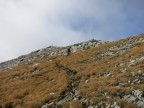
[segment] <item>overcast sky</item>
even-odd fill
[[[94,39],[109,40],[111,41],[114,40],[137,34],[144,33],[144,0],[0,0],[0,62],[11,59],[38,49],[52,45],[57,46],[64,46],[79,42],[88,40],[94,38]]]

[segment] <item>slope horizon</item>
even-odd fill
[[[32,51],[46,47],[51,45],[58,46],[65,46],[80,42],[86,41],[91,39],[95,39],[107,41],[120,40],[118,39],[124,38],[128,36],[132,36],[144,32],[144,24],[143,20],[144,16],[144,0],[123,0],[125,1],[119,0],[112,0],[108,1],[104,0],[57,0],[40,0],[42,1],[36,0],[0,0],[0,52],[1,50],[0,57],[0,62],[6,61],[28,53]]]
[[[62,45],[58,45],[54,44],[42,47],[38,48],[39,49],[34,49],[30,51],[28,51],[24,53],[17,55],[8,59],[4,59],[4,61],[1,57],[0,59],[0,63],[6,62],[10,60],[15,59],[21,56],[26,55],[34,51],[38,50],[43,49],[50,46],[59,47],[65,47],[69,46],[80,43],[89,41],[94,39],[95,40],[100,40],[98,39],[92,38],[90,39],[77,42],[74,42],[70,44]],[[100,41],[110,42],[117,41],[121,39],[125,39],[125,38],[139,35],[144,34],[144,33],[138,33],[140,34],[136,34],[127,36],[122,36],[118,38],[111,40],[104,39]]]
[[[14,60],[8,62],[0,64],[0,108],[144,108],[144,43],[144,33],[136,36],[131,36],[126,38],[111,42],[105,42],[94,40],[92,40],[85,42],[62,48],[56,47],[50,47],[38,50]]]

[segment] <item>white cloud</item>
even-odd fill
[[[13,58],[39,48],[46,47],[52,44],[55,45],[66,45],[74,43],[72,42],[77,42],[81,40],[82,39],[82,35],[80,32],[76,32],[66,27],[61,23],[59,18],[58,17],[60,13],[66,10],[60,9],[62,5],[61,4],[62,0],[61,2],[57,2],[56,0],[40,0],[42,1],[34,0],[23,0],[19,1],[15,0],[1,0],[0,3],[0,38],[1,36],[0,43],[0,48],[1,52],[0,55],[0,59],[1,61]]]
[[[40,48],[49,46],[50,45],[58,45],[62,46],[67,45],[92,38],[105,39],[110,37],[103,37],[107,34],[111,34],[113,30],[112,28],[121,29],[121,23],[126,19],[126,15],[122,8],[121,3],[117,1],[113,0],[105,1],[107,0],[49,0],[0,0],[0,52],[1,50],[0,57],[0,62],[6,60],[13,58]],[[93,35],[97,35],[95,38]],[[116,25],[119,24],[119,26]]]

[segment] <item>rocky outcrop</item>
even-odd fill
[[[85,42],[80,43],[65,47],[62,47],[50,46],[46,48],[41,49],[30,53],[19,57],[15,59],[11,60],[1,63],[0,64],[0,71],[13,68],[14,67],[20,64],[26,64],[35,60],[37,60],[47,56],[57,56],[62,55],[66,56],[70,54],[71,53],[79,51],[82,51],[87,49],[96,47],[100,45],[101,44],[105,43],[105,42],[98,40],[96,40],[92,39],[92,40]]]
[[[143,91],[138,90],[134,90],[132,94],[128,95],[125,95],[124,98],[126,100],[133,103],[139,107],[140,108],[144,108],[144,96]]]
[[[113,46],[107,47],[107,48],[100,51],[96,53],[96,57],[95,55],[94,59],[99,60],[105,57],[112,56],[114,56],[118,54],[122,54],[126,52],[126,51],[130,51],[130,49],[134,47],[135,44],[140,42],[144,42],[144,37],[136,39],[130,38],[126,40],[128,41],[122,40],[121,40],[118,42],[116,42],[118,43]],[[134,62],[133,60],[132,62]]]
[[[82,98],[81,94],[80,96],[79,94],[78,87],[80,78],[76,75],[78,73],[73,69],[72,69],[69,67],[63,64],[57,63],[56,62],[56,66],[59,68],[63,69],[66,74],[69,78],[70,80],[67,86],[67,88],[66,88],[62,91],[61,92],[59,98],[56,102],[49,103],[45,103],[41,108],[62,108],[62,105],[65,103],[69,102],[73,100],[77,100],[81,101],[83,103],[81,100]]]
[[[38,50],[25,55],[19,57],[15,59],[11,60],[1,63],[0,64],[0,71],[7,70],[5,69],[10,69],[20,64],[26,64],[35,60],[37,60],[47,56],[57,56],[62,55],[66,56],[70,54],[71,53],[79,51],[83,51],[87,49],[96,47],[104,43],[108,43],[100,40],[91,39],[93,40],[86,41],[88,42],[83,42],[76,44],[64,47],[49,46],[49,47]],[[130,50],[136,43],[140,42],[144,42],[144,38],[142,34],[141,38],[134,39],[132,38],[127,39],[127,41],[123,40],[123,39],[118,42],[115,46],[111,46],[107,48],[102,50],[99,52],[97,52],[96,56],[93,58],[91,59],[95,59],[98,60],[103,58],[107,56],[113,56],[120,53],[121,54],[125,52]]]
[[[51,89],[51,91],[44,92],[44,94],[47,97],[38,101],[37,101],[39,108],[131,108],[135,107],[140,108],[144,108],[144,90],[143,92],[144,74],[143,63],[144,59],[143,48],[144,36],[139,37],[131,37],[114,42],[103,44],[104,42],[96,40],[92,40],[85,42],[80,43],[65,47],[58,47],[52,46],[38,50],[26,55],[21,56],[17,58],[0,64],[0,70],[10,69],[21,64],[28,64],[29,69],[23,70],[19,72],[12,72],[9,78],[1,78],[2,85],[6,84],[10,85],[9,82],[13,82],[18,80],[22,80],[25,84],[25,81],[31,81],[27,79],[31,79],[35,82],[40,80],[45,88],[40,91],[47,90],[51,87],[57,88],[62,85],[63,85],[63,81],[66,81],[65,86],[61,89]],[[68,56],[66,57],[56,57],[52,60],[48,60],[41,61],[42,58],[56,56],[62,56]],[[9,107],[13,107],[14,103],[9,103],[3,106]],[[71,54],[79,51],[83,51],[83,53],[86,57],[81,56],[81,53]],[[67,78],[62,80],[57,80],[55,76],[60,76],[59,79]],[[90,50],[84,52],[85,50],[96,47],[98,48]],[[49,96],[55,97],[49,100]],[[51,86],[44,84],[51,83]],[[51,70],[53,74],[48,74]],[[22,100],[28,95],[31,93],[26,93],[26,96]],[[54,87],[57,82],[58,86]],[[33,64],[34,59],[39,61],[35,61]],[[52,65],[50,68],[50,71],[48,67]],[[39,78],[39,80],[35,80],[35,79]],[[36,83],[32,83],[32,86]],[[35,87],[34,85],[31,90]],[[99,47],[96,46],[102,45]],[[0,108],[2,107],[0,104]],[[61,85],[58,84],[62,83]]]

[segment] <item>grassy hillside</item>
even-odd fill
[[[28,64],[22,64],[18,66],[0,73],[0,108],[62,108],[93,108],[97,106],[101,108],[115,108],[115,106],[119,106],[121,108],[137,108],[138,106],[132,102],[123,98],[127,95],[132,95],[133,91],[136,90],[144,91],[144,34],[142,34],[137,36],[131,37],[117,41],[103,44],[95,48],[93,48],[83,51],[72,53],[70,55],[66,56],[47,57],[40,60],[35,61]],[[143,97],[143,95],[140,96]]]

